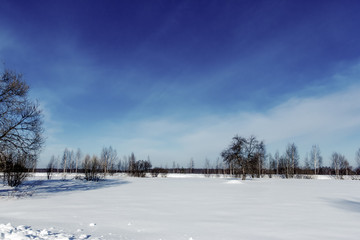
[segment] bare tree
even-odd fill
[[[298,167],[299,157],[298,151],[296,146],[293,142],[292,144],[288,144],[285,155],[286,163],[286,177],[288,178],[290,175],[292,178],[295,173],[295,169]]]
[[[204,164],[205,170],[205,174],[206,176],[210,176],[210,160],[207,158],[205,158],[205,166]]]
[[[233,167],[233,172],[236,175],[242,174],[242,179],[245,180],[246,178],[246,174],[250,172],[253,174],[259,171],[260,165],[264,158],[265,154],[265,146],[263,142],[259,142],[254,136],[251,136],[247,139],[243,137],[236,135],[233,140],[229,147],[222,152],[221,155],[223,159],[228,165]]]
[[[100,180],[100,176],[99,175],[101,171],[101,165],[99,160],[97,156],[95,155],[94,154],[91,158],[89,155],[86,155],[83,162],[83,167],[85,175],[85,179],[89,181],[98,181]]]
[[[13,152],[13,151],[4,154],[0,156],[0,168],[2,169],[3,173],[3,182],[8,184],[10,186],[14,187],[20,185],[25,179],[27,175],[27,171],[28,167],[27,164],[29,161],[27,158],[31,157],[28,155],[23,154],[20,152]]]
[[[257,170],[258,176],[256,177],[260,178],[261,177],[265,162],[266,151],[264,142],[262,141],[258,143],[257,150],[256,148],[255,158],[257,162],[258,172]]]
[[[122,170],[125,172],[129,172],[129,160],[127,156],[125,154],[123,157],[123,161],[121,165],[122,165]]]
[[[76,165],[75,160],[76,157],[74,152],[72,149],[69,154],[68,168],[70,172],[70,173],[74,170]]]
[[[128,170],[131,175],[135,170],[136,159],[134,153],[131,153],[131,154],[128,159]]]
[[[0,162],[0,171],[13,175],[11,171],[23,170],[23,168],[30,168],[35,169],[38,155],[44,142],[42,135],[43,131],[42,124],[42,114],[38,104],[30,101],[28,97],[29,87],[22,79],[22,75],[8,70],[5,70],[0,77]],[[17,180],[12,182],[18,184]],[[7,179],[11,179],[10,175]]]
[[[340,164],[342,175],[344,174],[347,175],[349,174],[350,166],[349,162],[348,161],[345,156],[340,154],[339,157],[340,160]]]
[[[357,167],[360,171],[360,148],[359,148],[356,153],[355,159],[358,166]]]
[[[194,160],[192,157],[189,162],[189,168],[188,172],[191,173],[193,172],[194,166],[195,165]]]
[[[109,166],[109,170],[112,175],[114,173],[116,169],[115,170],[116,161],[118,160],[117,151],[115,149],[111,148],[110,155],[110,157],[109,162],[110,162]]]
[[[309,153],[306,153],[304,160],[304,169],[306,174],[311,174],[311,168],[312,164],[310,159],[309,158]]]
[[[82,167],[84,171],[85,177],[85,179],[90,180],[91,164],[91,159],[90,155],[87,154],[84,158],[82,165]]]
[[[131,176],[136,177],[144,177],[147,175],[145,174],[151,171],[152,165],[150,161],[150,159],[148,156],[148,160],[136,160],[134,153],[133,153],[129,156],[128,161],[129,168],[128,166],[129,172],[127,173]],[[126,158],[125,159],[126,161]]]
[[[287,177],[288,177],[288,161],[286,157],[286,154],[284,154],[279,157],[279,174],[284,176]]]
[[[338,153],[336,152],[334,152],[331,157],[332,167],[335,171],[336,176],[339,177],[341,165],[342,165],[341,163],[341,159]]]
[[[66,173],[68,169],[68,167],[70,160],[70,152],[66,147],[65,150],[64,150],[62,159],[61,166],[63,170],[63,174],[67,174]]]
[[[111,146],[109,147],[103,147],[100,160],[101,162],[101,166],[103,171],[104,177],[109,171],[114,171],[115,169],[115,163],[117,159],[117,153],[115,149],[114,150]]]
[[[53,155],[52,155],[49,162],[47,166],[47,179],[51,179],[51,176],[54,170],[56,162],[55,156]]]
[[[314,171],[314,175],[319,174],[319,169],[321,168],[322,164],[322,158],[319,146],[315,145],[313,145],[311,151],[310,156],[312,163],[313,161]]]
[[[276,163],[276,175],[280,174],[279,173],[279,167],[280,155],[278,150],[277,150],[274,156],[274,160]]]
[[[78,171],[78,169],[81,157],[82,157],[82,153],[80,149],[81,148],[78,148],[76,153],[75,160],[75,173],[79,172]]]
[[[272,175],[277,172],[277,163],[275,159],[271,154],[270,152],[268,155],[268,162],[269,160],[268,166],[268,170],[269,168],[268,173],[269,177],[272,178]]]
[[[146,160],[137,160],[139,161],[135,161],[133,171],[131,172],[131,176],[138,177],[145,177],[146,175],[146,173],[150,172],[151,168],[152,168],[152,164],[151,164],[150,160],[144,161]]]
[[[245,180],[247,171],[246,168],[246,158],[245,151],[246,139],[237,135],[233,138],[233,140],[231,144],[230,144],[228,148],[224,150],[221,154],[221,158],[222,157],[224,162],[229,166],[231,175],[234,174],[234,170],[232,173],[233,166],[236,166],[237,172],[236,170],[236,175],[240,174],[241,171],[243,175],[243,180]]]

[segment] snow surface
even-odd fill
[[[51,227],[50,231],[45,229],[41,230],[34,230],[32,229],[28,226],[22,226],[14,227],[9,223],[7,224],[0,224],[0,239],[10,239],[14,240],[33,239],[37,240],[46,239],[59,239],[64,240],[75,239],[75,237],[74,236],[69,234],[52,232],[52,228]],[[83,234],[82,234],[77,237],[79,239],[87,239],[91,236]]]
[[[206,178],[198,176],[194,178],[173,175],[169,178],[133,178],[121,176],[98,182],[90,182],[70,179],[66,180],[56,179],[47,181],[44,176],[38,176],[30,179],[22,186],[16,190],[8,187],[0,187],[0,233],[0,239],[91,239],[178,240],[186,240],[279,239],[360,239],[360,180],[335,180],[330,178],[326,180],[284,179],[256,179],[243,181],[232,178]]]

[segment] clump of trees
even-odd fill
[[[130,170],[129,172],[130,176],[139,177],[144,177],[147,175],[145,174],[151,171],[152,166],[150,161],[140,160],[136,160],[138,161],[131,161],[130,166]]]
[[[335,152],[334,152],[331,157],[332,168],[334,169],[335,173],[335,174],[338,178],[342,178],[343,176],[344,175],[349,175],[350,165],[348,161],[345,156],[339,153]]]
[[[26,167],[29,160],[26,155],[22,154],[19,152],[12,152],[7,154],[5,159],[1,157],[1,163],[0,168],[2,169],[3,173],[3,180],[10,186],[17,186],[21,184],[25,179],[27,176],[28,171]]]
[[[43,136],[42,119],[42,114],[38,103],[31,101],[28,96],[29,92],[29,87],[22,78],[22,75],[9,70],[4,70],[0,77],[0,170],[3,174],[3,182],[11,186],[17,186],[25,179],[29,170],[36,168],[37,158],[44,142]]]
[[[102,168],[101,170],[101,165],[100,161],[96,155],[90,157],[90,155],[86,155],[83,162],[83,168],[85,176],[85,179],[89,181],[99,181],[100,179],[100,175]],[[105,177],[106,175],[105,171],[102,176]]]
[[[168,169],[160,167],[155,167],[157,168],[153,168],[151,171],[152,178],[153,177],[158,177],[160,175],[162,177],[166,177],[169,171],[168,170]]]
[[[286,178],[290,178],[295,176],[295,175],[300,173],[299,168],[299,162],[300,158],[298,153],[298,149],[294,142],[290,144],[289,143],[284,154],[280,156],[279,152],[277,151],[274,156],[274,157],[270,154],[268,155],[269,163],[268,175],[271,177],[273,174],[282,175]]]
[[[224,150],[221,154],[224,160],[228,165],[230,169],[230,174],[238,176],[242,173],[242,179],[245,181],[247,174],[256,175],[260,177],[262,167],[265,155],[265,146],[263,141],[258,141],[255,136],[251,136],[248,138],[241,137],[236,135],[231,143],[228,148]]]

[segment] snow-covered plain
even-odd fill
[[[360,239],[360,180],[334,180],[258,179],[242,181],[237,179],[221,178],[188,177],[172,175],[166,178],[145,178],[115,177],[99,182],[89,182],[78,180],[66,180],[56,179],[47,181],[44,176],[31,177],[18,191],[5,187],[0,187],[0,239],[87,239],[182,240],[282,239]]]

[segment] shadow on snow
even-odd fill
[[[334,207],[349,211],[353,212],[357,212],[360,213],[360,201],[356,201],[350,200],[343,199],[339,200],[328,200]]]
[[[129,182],[123,180],[115,179],[106,179],[97,181],[91,181],[72,179],[66,180],[57,179],[55,180],[30,180],[26,181],[18,187],[14,188],[10,188],[0,189],[0,197],[14,197],[21,198],[19,197],[38,196],[47,196],[51,194],[80,191],[86,191],[117,186],[123,184],[128,184]]]

